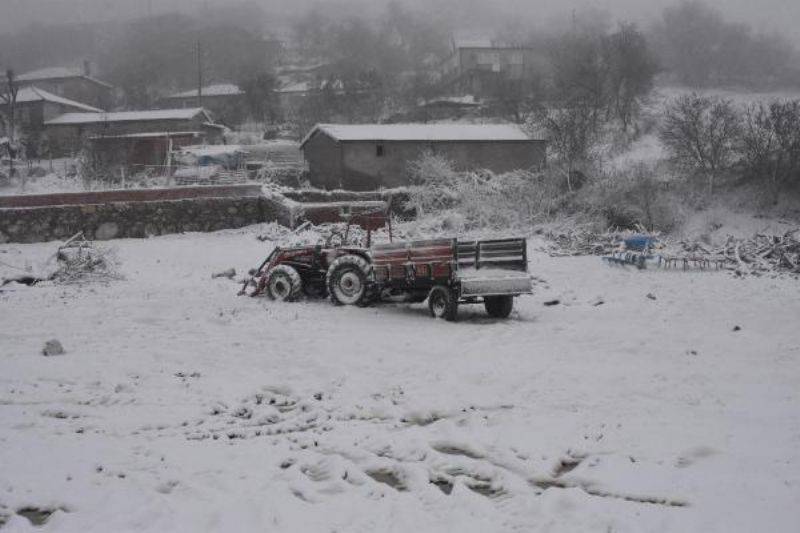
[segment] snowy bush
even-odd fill
[[[619,229],[634,229],[641,226],[651,231],[670,231],[685,218],[685,202],[679,200],[679,192],[681,197],[685,199],[685,191],[678,191],[663,177],[665,173],[658,163],[633,162],[627,167],[614,169],[600,174],[576,199],[577,208],[590,214],[600,215],[604,220],[604,226]]]
[[[497,174],[487,170],[460,172],[446,159],[438,155],[427,153],[409,165],[409,172],[413,185],[409,191],[409,200],[406,205],[409,209],[415,210],[421,219],[438,217],[444,229],[448,229],[496,228],[517,227],[530,224],[553,214],[563,201],[564,196],[552,175],[545,172],[515,171],[501,174]]]
[[[276,165],[268,160],[258,172],[256,179],[260,182],[285,187],[300,188],[309,185],[307,173],[303,168],[292,167],[288,167],[284,165]]]

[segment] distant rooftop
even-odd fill
[[[339,80],[335,80],[332,84],[329,80],[324,80],[320,83],[315,83],[307,81],[294,82],[290,82],[278,89],[276,92],[281,93],[294,93],[315,91],[330,88],[336,91],[344,91],[344,84]]]
[[[424,107],[426,106],[441,105],[474,107],[480,105],[482,102],[473,95],[465,95],[463,96],[443,96],[426,99],[422,99],[418,100],[418,105]]]
[[[244,94],[244,92],[237,85],[228,83],[221,83],[207,86],[202,88],[202,96],[236,96]],[[196,88],[190,90],[170,95],[167,98],[194,98],[198,96],[198,91]]]
[[[317,133],[321,132],[338,141],[490,141],[527,141],[532,140],[519,126],[511,124],[363,124],[357,125],[345,124],[317,124],[302,141],[301,146]]]
[[[302,81],[304,82],[290,83],[284,86],[276,91],[280,93],[303,92],[307,92],[317,87],[307,81]]]
[[[45,101],[71,107],[92,113],[101,113],[103,110],[62,97],[53,94],[33,86],[30,86],[19,89],[16,101],[18,103],[30,103],[34,102]]]
[[[92,81],[96,83],[107,87],[112,88],[113,86],[86,74],[85,69],[78,67],[50,67],[28,72],[17,76],[16,79],[19,82],[31,82],[74,78],[84,78]]]
[[[211,122],[211,118],[203,108],[190,108],[186,109],[177,109],[134,111],[115,112],[107,113],[67,113],[45,123],[47,125],[71,125],[113,122],[144,121],[181,120],[191,120],[201,114],[206,122]]]
[[[473,38],[469,37],[457,37],[452,40],[453,49],[472,48],[526,48],[520,44],[517,43],[484,37]]]

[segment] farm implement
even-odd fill
[[[526,240],[517,238],[489,240],[432,239],[371,245],[371,231],[379,227],[381,216],[361,216],[360,225],[369,231],[366,246],[349,246],[346,237],[339,242],[328,241],[318,245],[275,249],[253,273],[252,279],[245,283],[240,294],[246,294],[249,287],[254,287],[249,296],[264,294],[273,300],[292,301],[304,296],[320,298],[329,297],[333,304],[365,306],[376,303],[421,303],[427,300],[431,316],[452,321],[457,319],[459,305],[483,304],[489,316],[506,319],[512,311],[514,297],[532,292],[532,282],[528,274]],[[348,223],[348,230],[355,219]]]
[[[698,268],[702,270],[715,268],[720,269],[724,267],[725,260],[699,255],[688,255],[674,256],[666,255],[657,250],[659,246],[656,238],[648,235],[636,235],[623,239],[619,249],[608,256],[601,257],[608,263],[614,265],[633,265],[642,270],[650,266],[668,269],[680,269],[687,270],[691,268]]]

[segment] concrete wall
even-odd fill
[[[319,132],[303,146],[302,150],[309,167],[309,177],[313,186],[325,189],[336,189],[343,188],[342,157],[341,146],[329,136]]]
[[[537,140],[521,141],[418,142],[414,141],[392,142],[368,141],[337,143],[324,134],[318,134],[305,144],[304,153],[309,165],[310,180],[314,186],[328,189],[341,188],[352,190],[371,190],[409,185],[408,174],[408,164],[417,159],[426,151],[441,155],[454,162],[458,170],[488,169],[498,173],[521,169],[525,170],[540,168],[546,161],[546,142]],[[383,155],[379,157],[377,148],[380,144],[383,148]]]
[[[343,185],[347,188],[357,190],[373,189],[379,187],[396,187],[408,185],[408,163],[420,157],[426,150],[442,156],[453,162],[458,170],[488,169],[500,173],[514,170],[538,168],[545,163],[545,143],[540,141],[498,142],[482,141],[478,142],[437,142],[433,143],[405,142],[378,143],[374,142],[353,142],[343,144],[344,160]],[[383,156],[377,156],[377,144],[383,144]]]

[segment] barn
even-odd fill
[[[458,170],[485,169],[500,173],[515,170],[537,169],[544,166],[546,142],[542,139],[531,139],[519,126],[507,124],[347,124],[320,124],[311,129],[301,143],[301,149],[308,164],[310,181],[314,186],[327,189],[371,190],[409,185],[408,164],[428,152],[443,156],[453,162]]]

